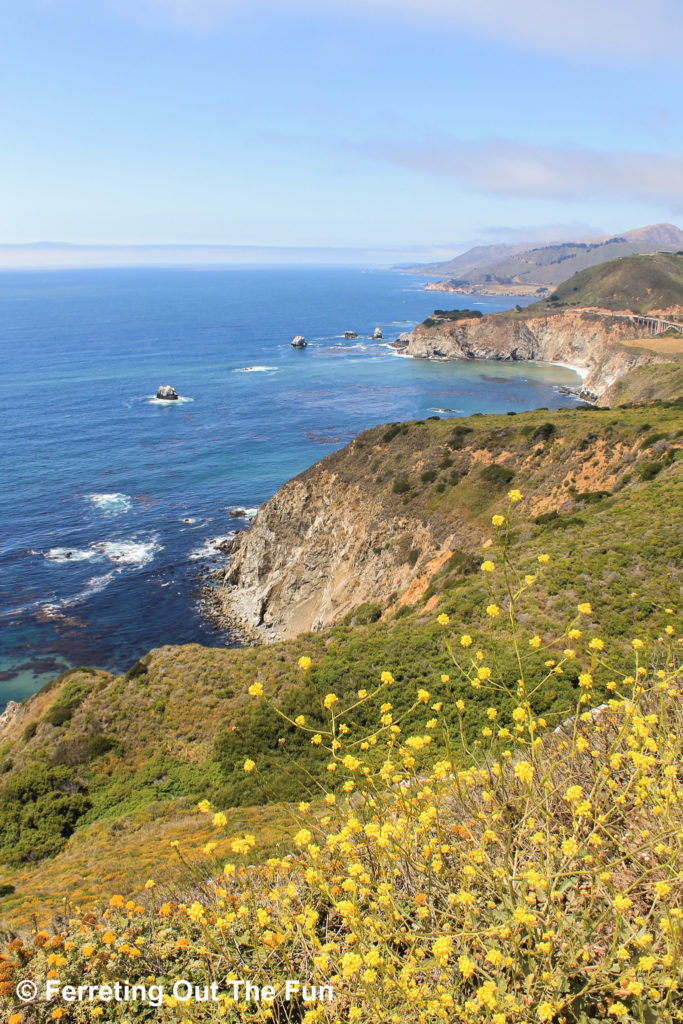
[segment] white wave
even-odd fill
[[[359,341],[348,343],[343,343],[343,338],[341,343],[330,347],[322,351],[330,352],[347,353],[357,351],[368,351],[368,346],[366,343]]]
[[[253,366],[250,366],[234,369],[233,372],[248,373],[260,372],[267,373],[277,372],[278,368],[279,367],[262,365],[257,365]]]
[[[151,539],[144,541],[135,540],[105,541],[93,545],[107,560],[126,565],[142,566],[149,563],[159,551],[163,550],[156,536]]]
[[[159,551],[164,550],[158,542],[158,538],[155,534],[153,537],[143,541],[137,539],[102,541],[92,544],[89,548],[83,549],[60,547],[50,549],[44,557],[53,562],[60,564],[71,562],[90,561],[101,561],[105,560],[123,565],[142,566],[150,562]]]
[[[82,549],[63,547],[56,547],[51,549],[45,554],[45,558],[56,563],[75,562],[94,560],[98,559],[98,552],[93,548]]]
[[[464,411],[458,409],[446,408],[435,407],[431,409],[432,412],[442,414],[455,414],[464,415]]]
[[[412,359],[416,357],[409,353],[404,350],[400,350],[393,347],[390,343],[386,343],[385,345],[381,346],[387,349],[390,354],[396,357]]]
[[[174,400],[162,399],[157,398],[155,395],[145,396],[148,404],[154,404],[156,405],[170,407],[193,402],[195,398],[187,396],[178,396],[178,398]]]
[[[234,537],[235,532],[224,535],[211,538],[207,538],[201,546],[191,551],[188,557],[191,560],[204,560],[216,557],[225,553],[221,550],[221,546]]]
[[[117,570],[112,570],[102,576],[92,577],[78,593],[70,597],[54,602],[37,603],[34,609],[39,611],[44,615],[51,618],[59,617],[63,611],[74,607],[84,602],[94,595],[104,590],[117,575]]]
[[[246,508],[244,511],[246,519],[253,519],[256,514],[257,514],[259,507],[255,507]]]
[[[132,499],[128,495],[119,492],[115,493],[107,493],[91,494],[86,497],[103,513],[109,515],[115,515],[122,514],[130,510],[132,506]]]

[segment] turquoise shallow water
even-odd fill
[[[150,648],[166,643],[201,642],[220,646],[231,640],[206,622],[196,597],[198,571],[217,565],[216,540],[248,525],[249,517],[230,517],[229,509],[252,511],[286,480],[372,424],[402,419],[568,405],[574,400],[556,392],[559,383],[577,383],[574,372],[559,367],[498,363],[434,363],[401,358],[385,345],[447,300],[424,292],[421,279],[388,271],[329,268],[277,268],[111,270],[0,274],[1,425],[0,566],[0,703],[25,696],[65,667],[81,663],[122,671]],[[171,405],[153,401],[157,386],[171,383],[184,399]],[[511,300],[480,299],[482,311],[505,308]],[[311,344],[303,352],[291,349],[291,337],[301,332]],[[384,343],[370,340],[376,325],[384,330]],[[358,331],[359,339],[344,340],[346,329]]]

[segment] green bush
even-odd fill
[[[90,805],[88,797],[67,767],[46,767],[42,765],[32,765],[7,782],[0,792],[0,861],[12,865],[39,860],[59,852]]]
[[[642,450],[647,449],[659,441],[668,437],[667,432],[655,432],[641,439],[640,446]]]
[[[362,625],[366,625],[378,621],[382,613],[382,606],[377,603],[362,603],[355,611],[354,617],[357,624]]]
[[[495,486],[509,484],[513,479],[515,475],[515,471],[508,467],[495,463],[483,467],[479,478]]]
[[[643,481],[649,481],[658,475],[665,466],[664,462],[660,460],[654,461],[643,464],[640,469],[640,476]]]
[[[58,698],[44,716],[44,720],[56,727],[62,726],[71,720],[73,714],[90,692],[92,686],[79,675],[65,684]]]
[[[127,672],[125,677],[127,681],[134,679],[140,679],[147,675],[148,667],[151,657],[149,654],[134,663]]]
[[[556,432],[556,425],[551,422],[546,422],[539,425],[532,424],[528,424],[522,427],[521,431],[524,436],[530,437],[532,442],[548,441]]]

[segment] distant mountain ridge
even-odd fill
[[[448,279],[426,286],[431,290],[471,293],[501,292],[512,294],[536,294],[540,296],[555,288],[578,272],[619,257],[664,251],[673,252],[683,249],[683,231],[671,224],[662,223],[628,231],[620,235],[605,236],[576,242],[558,243],[541,246],[522,243],[514,246],[498,245],[476,247],[448,261],[403,268],[428,275],[451,275]]]

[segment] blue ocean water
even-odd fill
[[[529,364],[477,363],[440,364],[397,356],[386,344],[445,302],[424,291],[422,279],[390,271],[341,268],[238,268],[220,269],[141,269],[0,273],[1,426],[0,563],[0,703],[24,697],[66,667],[85,664],[122,671],[153,646],[194,641],[220,646],[231,641],[205,619],[196,595],[198,571],[217,564],[216,540],[248,525],[249,515],[285,481],[371,425],[406,418],[562,406],[574,401],[557,393],[557,385],[578,381],[570,369]],[[183,398],[177,403],[158,403],[154,397],[159,384],[172,384]],[[512,300],[482,298],[474,304],[484,311],[506,308]],[[298,352],[289,345],[294,334],[305,334],[310,347]],[[370,340],[376,326],[384,331],[384,343]],[[344,340],[344,330],[358,331],[358,339]],[[230,509],[243,509],[248,516],[231,517]]]

